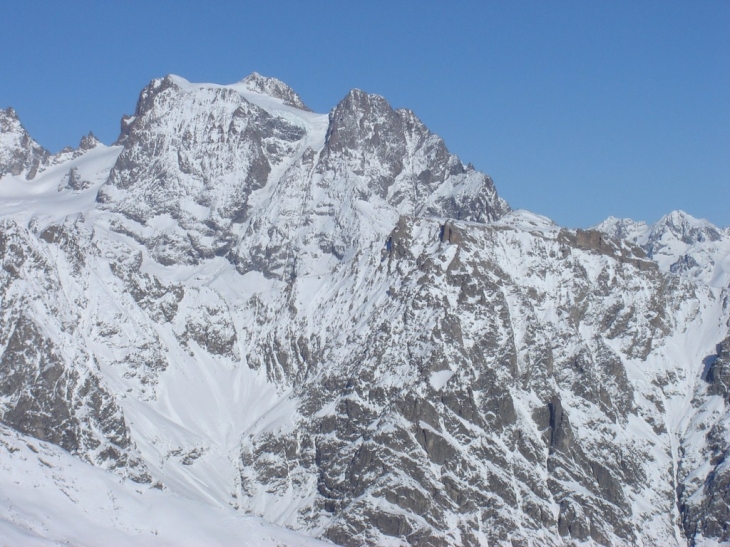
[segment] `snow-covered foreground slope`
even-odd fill
[[[342,545],[447,545],[520,544],[685,545],[729,541],[729,298],[723,274],[671,269],[670,252],[688,252],[667,243],[648,257],[636,237],[646,226],[609,222],[599,230],[568,230],[527,211],[510,211],[487,176],[465,166],[408,110],[393,110],[383,98],[354,89],[327,116],[310,112],[287,85],[255,74],[234,85],[193,84],[173,75],[154,81],[141,92],[135,115],[124,119],[121,140],[110,148],[94,142],[52,156],[41,150],[7,111],[8,143],[0,186],[0,418],[17,452],[0,450],[0,464],[55,476],[40,507],[12,491],[3,494],[35,531],[43,528],[29,511],[68,516],[75,510],[95,528],[115,531],[124,542],[136,518],[174,544],[178,528],[204,544],[227,539],[214,531],[221,519],[232,518],[231,540],[257,522],[246,514]],[[109,485],[75,497],[77,505],[59,501],[90,463],[97,469],[88,476]],[[27,454],[21,434],[57,445],[84,462],[38,442],[55,467],[40,466]],[[169,498],[169,528],[152,526],[139,507]],[[94,513],[100,489],[112,489],[124,510]],[[44,537],[75,540],[76,527],[57,525]],[[173,521],[194,510],[197,519],[177,526]],[[281,537],[281,544],[302,544],[301,536]],[[30,527],[14,523],[7,533],[20,534]]]
[[[9,547],[74,545],[78,547],[103,545],[126,546],[227,546],[327,545],[314,539],[272,525],[259,518],[245,515],[230,508],[221,508],[119,478],[80,461],[58,447],[21,434],[4,426],[0,427],[0,545]]]

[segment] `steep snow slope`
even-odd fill
[[[681,457],[678,469],[678,494],[683,523],[688,536],[701,544],[707,538],[730,539],[730,465],[730,416],[728,412],[730,377],[729,359],[730,335],[710,351],[703,361],[704,369],[692,393],[693,398],[680,407],[678,426],[684,432],[678,448]],[[663,271],[700,284],[723,288],[723,305],[727,308],[727,289],[730,285],[730,230],[719,228],[704,220],[695,218],[681,211],[673,211],[651,226],[626,219],[610,218],[598,225],[597,229],[617,239],[640,245]]]
[[[0,215],[19,219],[26,224],[35,218],[44,223],[61,222],[68,216],[79,213],[86,214],[95,209],[97,193],[101,185],[105,183],[113,166],[122,150],[121,146],[108,146],[98,143],[88,150],[80,150],[81,154],[68,158],[48,167],[30,181],[21,176],[7,175],[0,179]]]
[[[41,442],[0,425],[0,450],[1,458],[0,490],[0,546],[58,546],[62,545],[87,546],[105,545],[126,546],[241,546],[290,545],[313,546],[326,544],[229,509],[217,508],[164,491],[122,480],[78,460],[56,446]]]
[[[605,236],[638,232],[641,226],[608,224],[599,231],[566,230],[529,211],[510,211],[487,176],[463,165],[409,110],[393,110],[383,98],[354,89],[327,116],[310,112],[295,92],[279,81],[254,74],[234,85],[194,84],[173,75],[153,81],[142,92],[134,116],[125,118],[119,142],[110,148],[93,142],[39,161],[34,180],[23,171],[0,178],[0,303],[0,420],[14,430],[58,445],[94,465],[135,481],[150,500],[152,484],[217,518],[231,508],[344,545],[477,545],[487,543],[673,545],[730,540],[727,523],[728,317],[727,285],[668,274],[632,241]],[[15,157],[36,146],[27,140]]]

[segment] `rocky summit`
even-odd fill
[[[354,89],[327,114],[313,113],[288,85],[256,73],[233,85],[195,84],[174,75],[154,80],[141,92],[135,113],[123,118],[118,142],[108,147],[89,134],[78,147],[51,154],[30,138],[13,109],[0,111],[0,472],[0,533],[19,544],[88,543],[103,533],[120,545],[261,543],[363,545],[693,545],[730,544],[730,232],[676,211],[652,225],[612,217],[589,231],[562,228],[547,218],[507,206],[488,176],[463,163],[409,110],[392,108],[385,98]]]

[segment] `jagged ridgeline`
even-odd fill
[[[392,108],[384,98],[353,89],[329,114],[313,113],[284,82],[254,74],[233,85],[194,84],[175,76],[154,80],[142,91],[134,115],[124,117],[119,141],[107,147],[89,134],[78,147],[51,154],[29,137],[12,109],[0,111],[0,420],[17,439],[46,441],[105,471],[110,482],[131,481],[144,500],[167,494],[204,507],[235,507],[231,523],[248,515],[341,545],[710,545],[730,541],[730,336],[730,232],[677,211],[653,226],[613,217],[592,230],[569,230],[527,211],[512,211],[486,175],[462,163],[410,110]],[[70,540],[60,523],[18,518],[23,502],[6,493],[14,508],[0,514],[12,527],[59,541]],[[21,461],[9,440],[0,444],[0,461],[10,470]],[[66,493],[63,471],[39,464],[37,472]],[[94,508],[79,501],[73,510],[81,523]]]

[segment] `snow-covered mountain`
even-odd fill
[[[619,219],[611,217],[594,228],[613,237],[626,240],[638,245],[656,262],[662,270],[676,273],[700,283],[726,288],[730,286],[730,228],[718,228],[705,220],[697,219],[682,211],[673,211],[651,226],[628,219]]]
[[[464,164],[408,110],[395,110],[382,97],[354,89],[328,114],[312,113],[285,83],[255,74],[233,85],[194,84],[174,75],[152,81],[141,93],[134,116],[124,118],[118,143],[106,147],[89,135],[79,148],[50,155],[28,136],[12,110],[0,111],[0,420],[4,425],[0,461],[7,474],[48,481],[42,501],[31,503],[31,486],[3,491],[2,525],[12,537],[94,544],[93,538],[67,525],[75,510],[97,535],[106,531],[130,542],[158,531],[161,543],[227,543],[263,522],[290,528],[299,536],[262,524],[260,537],[295,545],[314,537],[345,545],[475,545],[494,544],[709,545],[730,541],[730,357],[727,232],[676,213],[653,227],[612,218],[593,230],[568,230],[527,211],[511,211],[487,176]],[[215,531],[222,518],[231,523],[226,533]],[[59,492],[78,503],[61,505]],[[177,526],[193,511],[197,520]]]
[[[329,544],[270,524],[257,517],[242,515],[231,508],[216,507],[211,504],[171,494],[163,489],[150,489],[129,481],[121,481],[116,477],[82,462],[57,446],[42,442],[0,424],[0,452],[2,459],[0,510],[0,544],[4,546],[45,547],[65,545],[84,546],[110,545],[119,546],[166,546],[187,545],[259,547],[265,545],[325,546]]]

